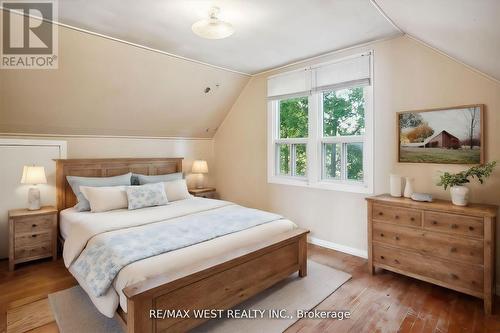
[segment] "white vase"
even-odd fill
[[[452,186],[451,188],[450,186],[450,191],[452,202],[454,205],[461,206],[466,206],[468,203],[469,189],[465,186]]]
[[[411,197],[414,191],[413,190],[413,178],[407,177],[405,179],[405,186],[404,193],[404,197],[408,198],[412,198]]]
[[[390,177],[390,192],[391,196],[396,197],[401,197],[402,189],[402,180],[401,176],[393,174],[391,174]]]

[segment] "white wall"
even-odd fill
[[[438,171],[458,171],[466,167],[457,165],[405,164],[397,163],[396,111],[413,110],[481,103],[486,104],[486,120],[485,124],[487,160],[500,160],[500,106],[500,85],[456,62],[406,37],[401,37],[328,56],[287,68],[289,70],[373,49],[374,53],[374,113],[375,129],[374,156],[375,193],[383,193],[389,191],[389,175],[392,171],[415,178],[415,191],[428,192],[439,198],[449,198],[449,194],[435,185]],[[217,188],[223,198],[254,207],[274,211],[294,221],[304,228],[310,229],[313,237],[336,244],[355,253],[366,253],[367,243],[365,195],[282,185],[268,184],[266,175],[267,155],[267,116],[266,88],[268,76],[278,74],[281,70],[266,73],[252,78],[244,89],[216,134],[215,138],[215,158],[217,166]],[[497,169],[485,185],[471,184],[471,201],[478,202],[500,204],[500,168]]]

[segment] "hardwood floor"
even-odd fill
[[[413,332],[500,332],[500,312],[495,309],[493,316],[485,317],[482,308],[482,302],[478,299],[410,278],[389,272],[379,270],[375,276],[369,276],[366,264],[366,260],[316,246],[309,245],[309,259],[349,273],[354,277],[319,305],[316,309],[329,310],[351,310],[351,318],[343,321],[302,319],[287,330],[288,333],[321,332]],[[20,267],[15,272],[8,272],[8,261],[0,261],[0,333],[26,332],[47,333],[58,332],[47,298],[48,294],[73,286],[77,283],[64,267],[62,260],[54,262],[48,261],[28,264]]]

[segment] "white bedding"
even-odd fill
[[[115,279],[112,286],[104,296],[98,297],[92,296],[82,279],[76,274],[71,265],[85,246],[88,240],[100,233],[177,217],[224,206],[231,203],[225,201],[197,198],[175,201],[165,206],[146,208],[132,211],[121,210],[99,213],[77,212],[73,208],[61,212],[61,233],[65,232],[65,245],[63,254],[66,265],[89,296],[99,311],[108,317],[112,317],[119,304],[125,312],[127,310],[126,298],[122,292],[123,288],[132,284],[163,273],[175,272],[179,269],[196,266],[208,259],[217,256],[224,256],[241,247],[270,238],[276,235],[296,228],[295,224],[288,220],[282,219],[216,238],[208,241],[138,261],[123,268]]]
[[[82,215],[84,216],[86,214],[92,214],[89,212],[78,212],[77,208],[72,207],[64,210],[60,212],[59,226],[61,237],[65,240],[71,231],[72,225],[76,223],[80,220]]]

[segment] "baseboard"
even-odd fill
[[[309,243],[330,249],[338,251],[366,259],[368,257],[367,252],[366,250],[362,250],[339,244],[332,242],[319,239],[314,237],[310,237],[309,239]]]

